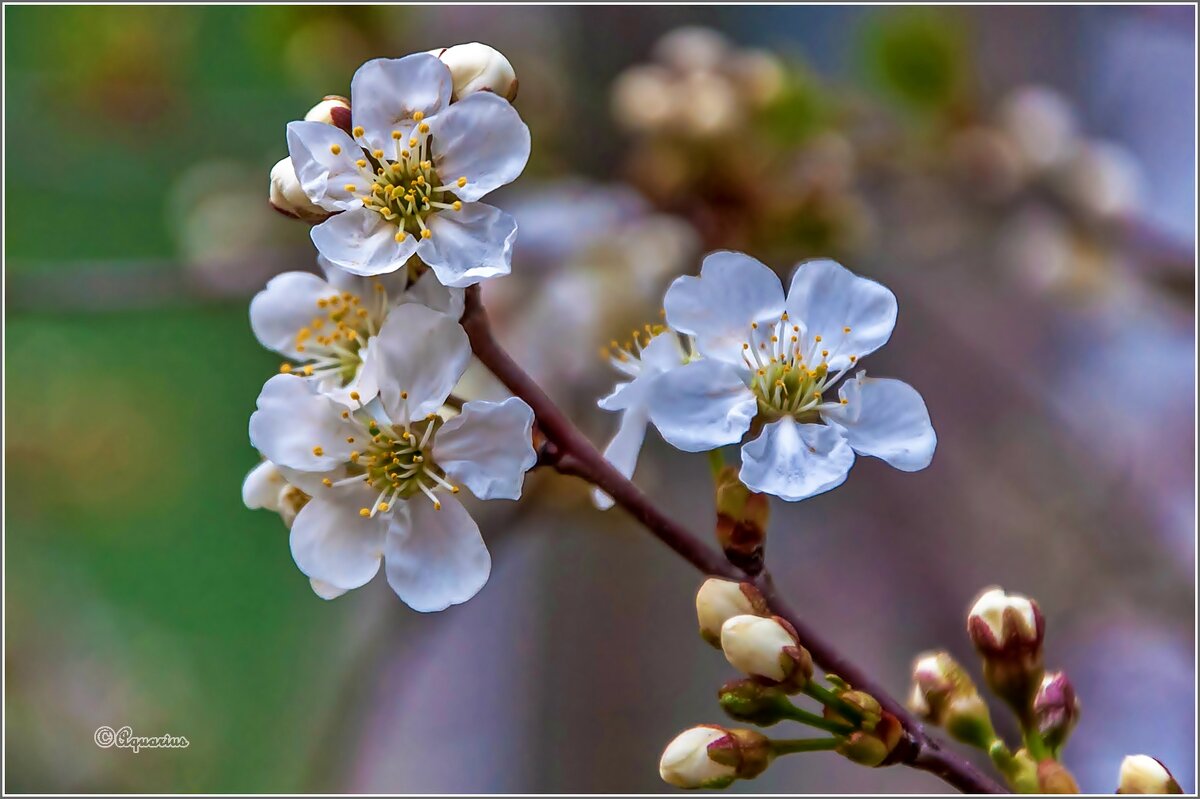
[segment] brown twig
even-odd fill
[[[475,355],[515,395],[529,404],[548,443],[543,449],[542,460],[564,474],[580,477],[607,493],[653,535],[703,573],[737,580],[753,579],[774,612],[790,622],[818,665],[875,697],[885,709],[899,718],[907,733],[897,761],[934,774],[958,790],[969,793],[1005,793],[1005,789],[966,760],[942,748],[940,742],[926,732],[922,724],[857,666],[849,661],[815,631],[780,597],[767,570],[751,579],[654,505],[633,483],[612,466],[523,369],[508,354],[493,336],[477,285],[468,289],[462,323]]]

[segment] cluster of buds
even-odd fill
[[[966,670],[945,651],[928,652],[915,660],[910,708],[923,720],[944,727],[952,738],[985,751],[1014,791],[1022,793],[1066,794],[1079,792],[1079,786],[1070,771],[1060,761],[1062,750],[1079,719],[1081,706],[1071,681],[1063,671],[1046,672],[1042,661],[1046,622],[1035,600],[993,587],[981,592],[968,613],[967,632],[981,659],[986,686],[1012,709],[1021,728],[1022,746],[1012,751],[993,728],[988,707]],[[1121,767],[1119,793],[1181,793],[1178,785],[1162,763],[1146,755],[1128,756]]]
[[[456,102],[475,92],[491,92],[513,102],[517,94],[518,82],[512,66],[504,55],[488,45],[475,42],[428,51],[447,66],[453,79],[452,102]],[[302,188],[291,158],[286,156],[271,168],[269,198],[271,206],[280,213],[315,225],[329,217],[330,212],[313,203]],[[351,133],[350,101],[343,96],[327,95],[304,115],[304,121],[329,124]]]
[[[704,582],[695,599],[700,630],[703,640],[720,647],[729,663],[746,675],[723,685],[717,695],[722,709],[735,721],[766,727],[791,720],[833,734],[822,738],[774,739],[751,730],[702,725],[683,732],[667,746],[660,763],[660,774],[667,783],[684,788],[724,788],[736,780],[757,777],[778,755],[817,751],[835,751],[856,763],[872,767],[886,765],[906,735],[900,721],[871,696],[830,675],[831,690],[813,679],[813,660],[790,623],[770,613],[762,594],[752,585],[713,578]],[[801,693],[822,703],[821,714],[797,707],[790,698]]]
[[[767,106],[783,92],[786,81],[786,71],[778,59],[765,51],[736,48],[718,32],[703,27],[683,27],[666,34],[654,45],[654,62],[627,68],[614,83],[612,103],[617,122],[633,131],[651,134],[670,134],[698,138],[715,137],[734,131],[748,114]]]

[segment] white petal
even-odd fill
[[[362,518],[359,513],[360,503],[351,500],[360,493],[354,490],[351,497],[328,498],[318,495],[303,506],[292,525],[289,542],[294,561],[304,574],[341,589],[353,589],[365,584],[377,573],[383,553],[387,521],[385,514]]]
[[[627,478],[631,478],[634,474],[645,436],[646,426],[649,420],[648,408],[640,403],[630,407],[622,413],[617,432],[604,451],[605,458],[622,474]],[[592,500],[598,509],[607,510],[613,506],[613,499],[599,489],[592,489]]]
[[[419,257],[433,269],[442,285],[454,287],[466,287],[488,278],[508,274],[511,270],[512,249],[517,231],[515,220],[506,213],[484,203],[467,203],[458,211],[446,210],[432,215],[426,220],[433,236],[421,240],[417,250]]]
[[[511,397],[501,402],[475,401],[467,402],[459,415],[447,422],[436,433],[433,445],[433,459],[447,474],[451,482],[461,483],[481,499],[519,499],[524,475],[536,463],[537,457],[532,445],[531,432],[534,419],[533,412],[522,399]]]
[[[435,510],[433,504],[420,497],[405,503],[406,516],[395,515],[385,543],[385,566],[388,582],[400,598],[413,609],[422,612],[438,611],[466,601],[475,595],[486,582],[490,572],[491,558],[477,526],[460,502],[451,495],[440,494],[441,510]]]
[[[332,600],[346,593],[348,589],[341,589],[329,583],[314,578],[310,578],[310,585],[313,591],[321,598],[327,600]]]
[[[830,370],[839,370],[850,364],[850,355],[861,358],[884,345],[891,335],[897,316],[897,302],[892,292],[877,282],[856,275],[832,260],[814,260],[801,263],[794,272],[787,300],[787,309],[790,316],[804,326],[807,338],[811,343],[816,335],[822,336],[821,348],[831,350],[828,362]]]
[[[848,401],[845,405],[823,412],[824,417],[842,430],[851,447],[860,454],[878,457],[898,469],[909,472],[924,469],[931,462],[937,441],[926,406],[920,394],[908,384],[898,380],[866,377],[865,372],[859,372],[855,377],[846,381],[839,390],[839,396]]]
[[[649,344],[641,351],[640,358],[642,370],[641,375],[650,376],[658,374],[683,365],[684,361],[684,353],[681,347],[678,336],[671,330],[653,337]]]
[[[854,461],[854,452],[836,427],[814,424],[799,424],[791,417],[785,417],[765,426],[760,436],[743,446],[740,479],[750,490],[774,495],[789,501],[801,500],[834,488],[844,481]]]
[[[363,152],[346,133],[337,127],[319,122],[295,121],[287,125],[287,143],[297,177],[304,191],[313,202],[331,211],[348,210],[362,205],[361,196],[369,190],[373,181],[359,170],[355,162]],[[348,191],[346,185],[355,187]]]
[[[739,441],[748,429],[757,411],[757,401],[736,368],[723,362],[705,359],[693,362],[661,375],[655,382],[650,401],[650,418],[664,438],[676,448],[691,452],[703,451]]]
[[[696,336],[697,348],[707,356],[735,364],[742,364],[742,345],[750,340],[752,322],[777,322],[784,309],[784,297],[781,283],[775,273],[760,262],[743,254],[729,251],[716,251],[704,259],[699,277],[683,276],[676,279],[668,289],[664,301],[667,323],[673,329]]]
[[[390,301],[403,295],[409,287],[408,270],[398,270],[394,272],[368,276],[358,275],[336,265],[322,255],[318,255],[317,262],[329,284],[340,292],[348,291],[364,299],[370,297],[376,283],[383,285]]]
[[[265,509],[278,512],[279,505],[278,501],[281,489],[285,486],[284,478],[275,465],[268,460],[264,460],[248,473],[243,481],[242,494],[243,502],[248,509]]]
[[[286,272],[272,278],[264,289],[253,298],[250,305],[250,319],[252,330],[258,340],[264,347],[292,358],[304,359],[302,354],[295,349],[297,332],[308,325],[316,314],[324,315],[316,303],[337,293],[331,285],[316,275],[304,272]]]
[[[414,303],[399,305],[392,310],[375,340],[380,356],[377,374],[381,398],[390,420],[397,423],[419,419],[438,411],[465,370],[470,359],[470,346],[466,334],[454,318]]]
[[[340,375],[332,377],[318,383],[322,392],[340,404],[350,407],[357,407],[360,402],[364,404],[369,403],[379,395],[378,381],[381,357],[377,337],[369,337],[357,353],[360,360],[359,365],[353,377],[342,386]]]
[[[362,64],[351,80],[351,107],[353,124],[364,128],[369,149],[382,149],[391,154],[393,146],[392,131],[399,130],[406,136],[413,125],[413,113],[419,111],[429,118],[448,107],[453,89],[452,77],[448,68],[434,56],[420,53],[397,59],[375,59]]]
[[[444,286],[438,279],[436,274],[430,271],[421,275],[415,283],[411,285],[404,296],[404,300],[419,303],[434,310],[444,313],[455,319],[460,319],[464,310],[465,294],[463,289]]]
[[[289,373],[272,376],[263,387],[248,426],[251,443],[270,460],[279,465],[308,472],[327,471],[345,462],[355,446],[345,440],[359,433],[358,429],[341,418],[343,407],[318,392],[313,382]]]
[[[310,235],[314,244],[323,256],[336,266],[358,275],[375,275],[397,271],[417,249],[416,237],[408,234],[400,243],[394,239],[399,227],[382,219],[378,213],[361,207],[335,215],[313,228]]]
[[[515,109],[509,102],[494,94],[484,92],[470,95],[441,112],[431,124],[434,167],[442,181],[448,185],[465,176],[466,185],[454,188],[453,193],[465,202],[473,202],[499,187],[508,184],[521,174],[530,156],[530,132]]]

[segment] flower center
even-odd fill
[[[363,157],[355,162],[361,173],[370,180],[369,189],[360,196],[365,207],[380,214],[385,220],[396,225],[395,240],[402,243],[409,234],[429,239],[433,234],[427,223],[428,217],[442,210],[461,211],[463,203],[455,197],[452,190],[466,186],[467,180],[464,176],[444,186],[434,168],[430,153],[432,141],[429,124],[424,121],[424,114],[418,110],[412,114],[414,125],[410,131],[392,130],[391,135],[393,145],[391,154],[382,149],[371,150],[363,139],[365,132],[361,126],[353,128],[352,135],[363,149]],[[356,191],[354,184],[346,184],[347,191]]]
[[[441,489],[456,495],[461,489],[450,482],[432,457],[432,445],[436,432],[444,423],[440,415],[431,414],[421,420],[402,424],[382,423],[370,417],[361,406],[356,411],[343,411],[342,418],[353,423],[361,430],[361,436],[349,436],[346,443],[363,445],[351,452],[347,466],[348,477],[335,482],[326,478],[323,482],[328,487],[362,481],[377,493],[373,506],[360,508],[359,514],[364,517],[372,517],[381,512],[388,512],[396,500],[406,500],[423,493],[438,511],[442,506],[435,493]],[[351,392],[351,400],[360,401],[357,392]],[[401,400],[406,402],[408,397],[406,392],[401,392]],[[313,449],[319,455],[320,446]]]
[[[852,328],[842,327],[835,343],[820,334],[807,335],[800,325],[792,323],[785,311],[777,322],[762,325],[751,322],[749,340],[742,345],[742,358],[752,372],[748,384],[758,401],[758,412],[770,421],[790,415],[803,423],[820,423],[820,410],[845,403],[841,400],[825,403],[823,397],[857,362],[857,355],[848,355],[848,365],[836,373],[829,372],[829,359],[844,354],[840,349]]]
[[[294,349],[307,360],[299,364],[283,363],[280,371],[286,373],[297,371],[306,376],[315,376],[343,387],[355,378],[362,363],[361,350],[366,346],[368,339],[376,334],[388,307],[387,291],[382,283],[374,282],[374,294],[365,301],[359,295],[348,291],[332,293],[317,300],[315,314],[310,323],[296,332]]]

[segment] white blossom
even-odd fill
[[[617,384],[611,393],[597,402],[601,409],[621,413],[618,430],[604,450],[604,456],[626,477],[632,477],[644,442],[646,427],[650,417],[651,401],[662,376],[688,362],[692,355],[684,346],[678,335],[662,326],[647,325],[643,331],[635,331],[634,338],[623,346],[614,340],[604,352],[612,364],[628,380]],[[593,502],[599,509],[607,509],[613,506],[613,500],[598,488],[592,491]]]
[[[443,287],[431,273],[413,277],[409,269],[373,277],[357,276],[331,266],[324,258],[317,258],[325,277],[306,272],[287,272],[274,277],[250,304],[250,319],[253,332],[262,345],[290,359],[282,365],[281,370],[313,379],[323,392],[344,403],[353,401],[370,402],[378,392],[379,349],[377,342],[379,336],[405,337],[405,332],[396,321],[389,322],[390,312],[400,304],[415,302],[458,319],[463,309],[463,290]]]
[[[530,152],[530,133],[514,108],[502,96],[478,91],[452,104],[453,80],[449,68],[431,54],[419,53],[402,58],[369,60],[355,73],[351,85],[352,134],[322,122],[299,121],[288,124],[287,143],[301,185],[314,204],[337,214],[311,230],[317,249],[334,264],[358,275],[377,275],[398,270],[414,255],[430,267],[445,286],[464,287],[510,271],[516,224],[508,214],[478,201],[493,190],[512,181],[522,172]]]
[[[740,479],[750,489],[789,500],[802,500],[842,484],[858,453],[877,457],[904,471],[916,471],[929,465],[937,442],[923,399],[910,385],[894,379],[868,378],[862,370],[843,381],[865,356],[887,343],[895,323],[897,308],[894,295],[881,284],[856,276],[832,260],[814,260],[797,265],[786,297],[776,274],[759,262],[741,253],[718,251],[705,258],[699,277],[677,277],[665,297],[666,319],[670,328],[694,337],[698,352],[704,356],[657,378],[651,398],[649,418],[668,442],[684,451],[704,451],[739,442],[754,427],[758,435],[743,446]],[[826,398],[836,387],[838,399]]]
[[[283,476],[310,496],[291,527],[290,546],[296,563],[323,596],[352,589],[369,582],[384,561],[388,582],[402,600],[418,611],[436,611],[468,600],[484,585],[490,571],[490,557],[476,525],[457,497],[462,485],[481,499],[519,499],[524,474],[537,460],[531,444],[532,410],[515,397],[500,402],[470,401],[448,420],[439,413],[471,357],[466,335],[453,318],[412,302],[392,309],[389,319],[404,335],[379,337],[378,399],[348,407],[321,393],[315,383],[293,374],[278,374],[265,383],[250,423],[250,442],[277,466]]]
[[[736,774],[736,766],[721,764],[709,757],[708,749],[710,745],[727,737],[728,733],[725,729],[714,726],[697,726],[681,733],[669,743],[660,759],[660,776],[666,783],[682,788],[719,787],[733,780]]]

